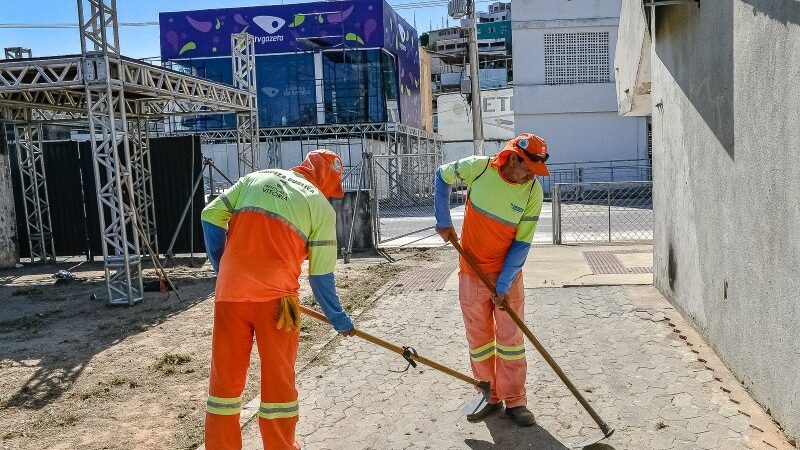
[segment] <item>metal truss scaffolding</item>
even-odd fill
[[[245,33],[231,34],[232,62],[232,69],[234,86],[252,94],[252,109],[244,113],[236,114],[237,132],[237,146],[239,173],[240,177],[254,171],[259,167],[258,161],[259,157],[258,146],[258,116],[256,100],[256,82],[254,54],[255,56],[254,37]]]
[[[129,203],[123,190],[126,183],[125,177],[130,176],[131,153],[126,116],[123,84],[110,76],[113,68],[116,73],[121,73],[121,63],[119,59],[119,45],[115,4],[115,0],[109,6],[101,0],[78,0],[78,9],[80,21],[81,39],[83,79],[95,178],[97,186],[97,197],[103,255],[104,255],[110,302],[114,304],[124,303],[133,304],[142,299],[141,256],[134,212],[135,205]],[[86,14],[84,3],[88,3],[90,14]]]
[[[138,214],[142,227],[147,233],[156,253],[158,253],[155,210],[153,194],[150,149],[147,120],[138,118],[128,122],[128,128],[130,144],[132,149],[131,156],[131,167],[134,196]]]
[[[55,255],[44,165],[42,151],[42,124],[25,124],[15,127],[15,136],[20,176],[23,193],[23,202],[29,242],[31,261],[51,262],[55,261]]]
[[[310,149],[326,147],[340,154],[345,164],[345,176],[343,182],[346,190],[368,190],[372,192],[370,207],[373,224],[374,240],[376,244],[392,241],[428,228],[430,224],[426,218],[433,215],[433,190],[435,169],[442,163],[442,136],[398,123],[380,122],[353,124],[323,124],[306,126],[265,128],[259,130],[259,139],[277,154],[288,148],[301,153],[294,159],[301,159]],[[202,144],[231,144],[237,140],[236,130],[199,131]],[[172,135],[188,134],[192,132],[179,130],[169,130]],[[360,184],[361,170],[365,170],[364,185]],[[414,228],[421,222],[420,228]]]
[[[246,135],[241,138],[234,132],[234,140],[249,145],[248,171],[258,170],[254,137],[258,136],[255,85],[253,37],[242,33],[236,39],[247,44],[238,52],[234,66],[243,68],[236,88],[120,56],[116,0],[77,0],[82,54],[40,58],[8,59],[0,62],[0,121],[15,124],[32,259],[51,262],[55,257],[46,189],[41,140],[41,123],[88,124],[97,190],[97,201],[110,304],[133,305],[142,299],[141,257],[144,252],[137,229],[139,224],[151,242],[156,242],[155,214],[148,137],[148,121],[173,115],[233,113],[248,120],[238,128]]]

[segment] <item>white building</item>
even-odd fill
[[[478,21],[482,23],[489,22],[493,22],[511,20],[511,2],[494,2],[488,6],[488,12],[478,12]]]
[[[472,113],[466,100],[462,94],[456,92],[438,96],[437,117],[437,131],[442,137],[443,144],[442,148],[444,162],[451,162],[472,155],[474,151],[474,144],[472,138]],[[512,108],[513,94],[513,88],[504,88],[500,89],[481,89],[483,129],[485,141],[484,146],[485,154],[492,155],[498,152],[504,146],[506,142],[514,137],[514,112]]]
[[[646,118],[623,118],[618,116],[615,85],[614,58],[621,6],[620,0],[522,0],[514,3],[513,38],[514,103],[516,133],[533,132],[545,138],[552,153],[551,162],[587,162],[649,158]]]

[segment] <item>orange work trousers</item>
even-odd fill
[[[254,335],[261,363],[261,402],[258,414],[258,421],[264,448],[270,450],[300,449],[295,440],[295,429],[299,418],[295,377],[295,364],[300,330],[277,329],[280,299],[270,301],[246,302],[215,302],[210,382],[206,416],[205,445],[208,450],[241,449],[240,412]]]
[[[523,334],[507,313],[501,310],[493,303],[490,292],[476,275],[462,271],[459,275],[459,296],[470,352],[471,367],[475,378],[491,382],[491,403],[505,402],[507,408],[526,405],[527,401],[525,384],[527,369]],[[509,288],[509,305],[520,317],[524,317],[524,290],[521,272]],[[495,283],[498,274],[488,276]]]

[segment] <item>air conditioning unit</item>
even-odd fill
[[[458,20],[462,18],[467,15],[468,11],[468,0],[449,0],[448,5],[448,15],[453,18]]]

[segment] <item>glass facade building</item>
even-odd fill
[[[259,126],[263,128],[331,124],[400,122],[419,127],[419,56],[416,32],[382,1],[362,0],[169,13],[160,14],[162,59],[199,76],[225,83],[232,83],[229,34],[246,29],[256,37],[256,68]],[[229,129],[236,127],[233,115],[212,115],[183,118],[182,126],[198,130]],[[215,35],[214,27],[221,30]]]

